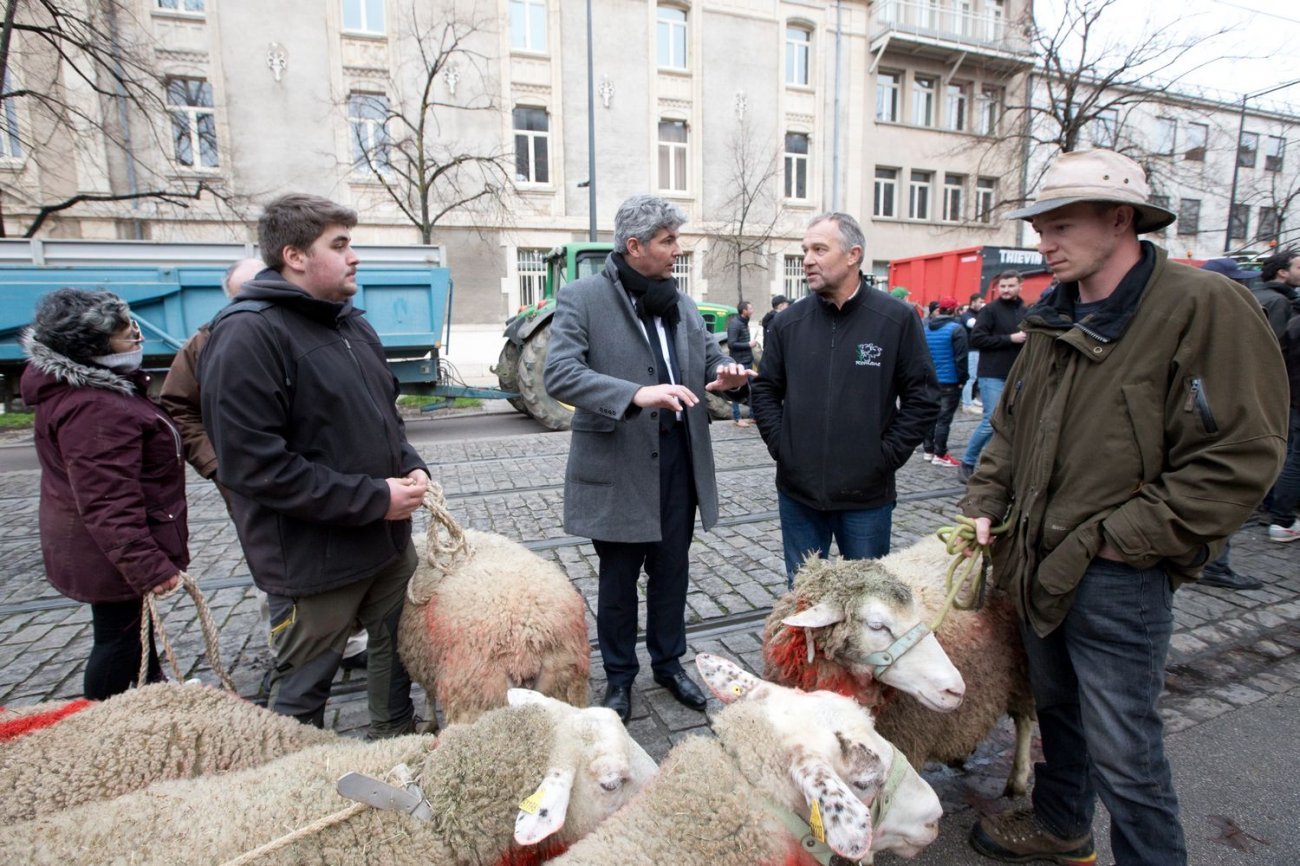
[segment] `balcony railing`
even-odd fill
[[[878,0],[873,4],[872,37],[893,33],[953,42],[968,46],[990,48],[1016,53],[1023,53],[1028,49],[1023,40],[1009,36],[1006,22],[1002,14],[976,13],[948,0]]]

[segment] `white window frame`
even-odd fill
[[[980,90],[977,105],[977,134],[988,136],[997,135],[1001,117],[1001,109],[1004,92],[1002,88],[988,85],[983,85]]]
[[[807,201],[809,197],[809,164],[810,138],[807,133],[787,132],[785,136],[784,171],[784,190],[786,199],[796,201]],[[791,137],[801,138],[803,151],[791,150]]]
[[[913,75],[912,123],[917,126],[932,127],[936,126],[936,102],[938,83],[938,79],[930,76]]]
[[[372,35],[382,35],[386,34],[385,25],[385,17],[384,0],[340,0],[342,28],[345,33]],[[350,27],[346,23],[349,17],[349,5],[355,9],[355,17],[359,22],[358,26]],[[372,8],[378,11],[378,22],[371,20],[372,3],[376,5]]]
[[[689,126],[685,121],[668,118],[661,118],[658,125],[658,165],[659,173],[658,182],[660,191],[680,194],[688,191],[689,163]],[[681,128],[686,140],[678,141],[664,138],[665,126]],[[668,176],[664,177],[665,167]]]
[[[1279,172],[1283,169],[1284,162],[1285,140],[1284,136],[1268,135],[1266,139],[1268,146],[1265,152],[1264,171]]]
[[[974,213],[976,221],[987,224],[992,221],[992,213],[996,199],[997,185],[997,178],[981,177],[977,179],[975,190]]]
[[[1105,149],[1114,149],[1118,146],[1119,130],[1119,111],[1115,108],[1099,110],[1092,121],[1091,136],[1094,146]]]
[[[885,166],[876,166],[875,171],[873,190],[873,218],[893,219],[898,217],[898,196],[899,168]],[[886,176],[881,175],[885,172],[890,173]]]
[[[192,76],[175,76],[165,80],[167,109],[172,121],[173,145],[172,159],[175,163],[187,170],[202,171],[213,171],[220,168],[220,147],[216,127],[216,121],[211,82],[204,78]],[[199,99],[206,95],[208,102],[171,102],[174,91],[171,86],[175,82],[188,82],[199,83]],[[211,151],[215,162],[204,166],[202,144],[206,136],[201,128],[205,119],[210,126]],[[186,164],[181,158],[178,122],[185,125],[190,148],[191,162]],[[188,88],[184,95],[188,99],[190,95]]]
[[[1209,130],[1208,124],[1193,122],[1188,122],[1187,127],[1185,147],[1183,156],[1185,160],[1192,161],[1205,162],[1208,144]],[[1199,144],[1193,144],[1199,138]]]
[[[1202,202],[1200,199],[1180,199],[1177,222],[1178,236],[1183,237],[1195,236],[1199,234],[1199,219]]]
[[[804,256],[800,254],[784,254],[783,259],[782,277],[785,297],[792,302],[797,299],[806,296],[808,290],[804,268]]]
[[[548,9],[547,0],[509,0],[508,19],[512,50],[539,53],[547,53],[547,23]]]
[[[912,169],[909,174],[909,186],[908,219],[916,221],[930,221],[933,193],[934,171]]]
[[[1176,152],[1177,134],[1177,122],[1175,118],[1157,117],[1155,125],[1155,138],[1153,152],[1158,155],[1165,156],[1171,156]]]
[[[205,17],[206,13],[205,6],[205,0],[155,0],[154,5],[155,11],[171,15],[177,15],[191,17]]]
[[[1249,229],[1251,205],[1243,203],[1234,203],[1229,211],[1228,228],[1229,238],[1233,240],[1246,240],[1249,236]]]
[[[687,296],[691,295],[690,290],[692,271],[692,257],[690,252],[683,252],[675,257],[672,270],[672,276],[676,280],[678,289]]]
[[[534,248],[518,247],[516,251],[518,298],[520,308],[533,304],[544,297],[547,268],[546,255],[548,251],[546,248]]]
[[[689,55],[689,16],[687,10],[677,6],[662,4],[656,6],[656,61],[659,69],[687,70]],[[664,14],[671,13],[671,17]]]
[[[15,99],[6,99],[0,114],[0,162],[11,164],[21,162],[25,156],[25,150],[21,136],[21,122],[19,118],[19,105]],[[3,82],[3,91],[7,93],[15,90],[11,70],[6,69]]]
[[[901,88],[904,75],[900,72],[884,71],[878,71],[876,85],[876,121],[887,123],[899,123],[901,112]],[[886,116],[886,107],[888,111]]]
[[[787,24],[785,34],[785,84],[793,86],[808,87],[810,79],[811,50],[812,34],[807,27],[795,24]]]
[[[965,131],[970,124],[969,111],[969,85],[965,83],[949,83],[945,89],[945,128],[954,131]]]
[[[370,172],[372,168],[363,157],[365,153],[371,154],[370,163],[382,174],[391,170],[390,151],[391,142],[388,135],[387,122],[391,104],[385,94],[354,91],[348,95],[347,110],[354,172]],[[383,117],[378,118],[362,110],[368,101],[374,107],[382,107]]]
[[[512,129],[515,140],[515,168],[516,182],[525,185],[545,186],[551,183],[552,150],[549,140],[549,114],[544,107],[529,105],[516,105],[512,111]],[[539,112],[545,121],[545,130],[532,130],[519,127],[516,111]],[[545,170],[546,177],[539,177],[538,149],[539,143],[544,146],[546,155]],[[520,155],[520,139],[523,139],[527,174],[522,174],[518,171]]]
[[[1238,167],[1253,169],[1257,166],[1261,137],[1257,132],[1242,130],[1239,136],[1237,152],[1237,163]],[[1245,148],[1245,144],[1249,140],[1254,143],[1250,149]],[[1243,156],[1249,153],[1249,161],[1243,161]]]
[[[1272,206],[1260,206],[1257,222],[1257,240],[1267,240],[1274,239],[1280,234],[1280,228],[1277,208]]]
[[[963,218],[963,201],[966,178],[963,174],[944,173],[943,198],[940,220],[946,222],[961,222]]]

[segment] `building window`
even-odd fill
[[[685,191],[687,187],[687,155],[688,133],[687,124],[683,121],[671,121],[663,120],[658,123],[659,137],[658,153],[659,161],[659,189],[669,191]]]
[[[384,172],[390,169],[389,154],[390,143],[387,128],[387,121],[389,114],[389,103],[385,95],[379,94],[351,93],[347,102],[348,121],[352,134],[352,159],[354,171],[363,172],[369,171]]]
[[[785,198],[805,201],[808,197],[807,182],[808,168],[809,136],[801,133],[787,133],[785,137],[784,179]]]
[[[791,302],[808,294],[802,255],[785,255],[783,259],[783,293]]]
[[[900,113],[899,98],[901,83],[901,73],[883,72],[877,72],[876,102],[876,121],[894,123],[898,122]]]
[[[682,253],[675,257],[672,272],[672,276],[676,281],[679,290],[686,295],[690,295],[691,264],[691,253]]]
[[[156,9],[174,12],[181,12],[202,15],[205,10],[205,0],[156,0]]]
[[[1170,200],[1168,196],[1164,195],[1152,194],[1150,197],[1150,203],[1160,208],[1169,209]],[[1155,231],[1154,234],[1162,237],[1167,235],[1168,231],[1168,227]]]
[[[798,27],[787,27],[785,42],[786,51],[785,64],[785,82],[790,85],[807,86],[809,82],[810,48],[811,34],[808,30]]]
[[[995,42],[1000,41],[1003,37],[1004,7],[1004,0],[993,0],[988,9],[988,22],[989,40]]]
[[[984,223],[991,223],[995,200],[997,180],[993,178],[982,177],[977,179],[977,184],[975,192],[975,217],[977,221]]]
[[[219,165],[215,118],[211,84],[204,79],[192,78],[171,78],[166,83],[166,96],[172,121],[174,154],[175,161],[183,166],[203,168],[214,168]]]
[[[1176,121],[1170,118],[1158,117],[1156,121],[1153,150],[1154,154],[1170,156],[1174,154],[1176,142]]]
[[[873,217],[892,218],[897,215],[897,200],[898,170],[891,168],[878,168],[875,171]]]
[[[509,0],[509,23],[512,49],[542,53],[547,50],[546,36],[547,32],[547,9],[546,0]]]
[[[1186,144],[1184,154],[1184,159],[1190,161],[1204,161],[1205,157],[1208,138],[1208,125],[1200,123],[1188,123],[1186,133]]]
[[[1201,201],[1196,199],[1181,199],[1177,219],[1178,236],[1193,236],[1199,234],[1199,214]]]
[[[915,76],[913,82],[913,94],[912,123],[921,126],[935,126],[935,100],[937,81],[932,78]]]
[[[384,24],[384,0],[342,0],[343,16],[343,29],[349,32],[371,34],[381,34],[385,33]]]
[[[1003,93],[1002,88],[989,86],[983,86],[978,99],[976,123],[977,127],[976,132],[982,135],[997,135],[1002,111]]]
[[[968,88],[963,84],[949,84],[946,89],[946,100],[945,125],[947,129],[961,131],[967,129],[967,108],[968,98],[967,94]]]
[[[965,176],[957,174],[944,174],[942,220],[949,222],[960,222],[962,218],[963,195],[964,185],[966,180]]]
[[[545,249],[517,248],[517,265],[519,296],[520,307],[532,305],[544,297],[546,270]]]
[[[1101,148],[1114,149],[1118,141],[1118,126],[1119,122],[1118,109],[1099,110],[1092,123],[1092,138],[1094,146]]]
[[[939,0],[916,0],[912,5],[916,12],[918,27],[925,29],[931,29],[935,28],[938,16]]]
[[[1283,155],[1285,142],[1282,137],[1269,135],[1266,140],[1266,147],[1264,165],[1264,170],[1275,172],[1281,171],[1283,164]]]
[[[683,70],[687,68],[687,14],[685,10],[674,7],[660,5],[657,9],[657,62],[659,67]]]
[[[1245,240],[1248,236],[1248,230],[1250,206],[1245,204],[1234,204],[1231,210],[1229,222],[1229,238]]]
[[[516,181],[524,183],[549,184],[549,149],[548,145],[549,119],[545,109],[533,107],[516,107],[513,111],[513,124],[515,135],[515,159]]]
[[[933,172],[913,170],[910,175],[909,190],[909,218],[915,220],[930,220],[930,209],[931,187],[933,180]]]
[[[1276,240],[1279,233],[1278,208],[1261,206],[1259,210],[1257,229],[1258,233],[1257,239],[1263,241]]]
[[[20,136],[20,128],[18,120],[16,103],[13,98],[3,100],[3,110],[0,114],[0,159],[11,160],[18,160],[23,157],[24,151]],[[10,72],[6,69],[3,81],[3,93],[10,93],[15,90]]]
[[[1255,168],[1259,142],[1259,133],[1243,131],[1240,136],[1237,157],[1237,163],[1238,167]]]

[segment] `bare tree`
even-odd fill
[[[166,154],[172,122],[164,98],[165,82],[152,65],[152,47],[127,0],[5,0],[0,38],[0,148],[6,157],[39,166],[42,183],[11,181],[0,182],[0,202],[7,200],[9,217],[21,214],[23,237],[33,237],[54,216],[85,205],[147,201],[183,208],[207,194],[232,205],[216,181],[183,179],[136,156],[141,142],[132,143],[132,132]],[[89,191],[77,187],[74,167],[80,157],[73,142],[103,149],[104,158],[129,163],[125,181],[102,165],[108,177],[105,189]],[[0,217],[0,237],[5,234],[4,220]],[[15,36],[23,43],[15,52]]]
[[[711,242],[721,255],[721,266],[735,274],[737,303],[744,299],[743,278],[746,271],[766,269],[765,252],[784,213],[783,199],[779,186],[785,169],[781,152],[773,145],[770,137],[757,132],[745,113],[741,115],[726,145],[730,156],[729,170],[722,181],[728,193],[716,209],[718,219],[710,234]],[[796,164],[791,166],[790,184],[803,184],[802,190],[789,189],[784,192],[792,196],[805,189],[809,181],[805,160],[802,169]]]
[[[484,35],[490,35],[490,19],[477,17],[477,5],[468,13],[450,4],[424,16],[412,6],[405,39],[419,52],[410,74],[391,83],[395,100],[354,95],[352,134],[353,167],[378,182],[388,197],[419,232],[423,243],[428,244],[439,221],[454,211],[469,210],[486,219],[505,219],[514,190],[514,154],[498,144],[489,144],[469,138],[467,117],[480,113],[494,122],[499,108],[490,71],[490,57],[476,46]],[[380,123],[369,125],[363,122],[366,112]],[[357,122],[357,111],[362,112],[362,122]]]

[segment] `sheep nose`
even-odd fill
[[[606,777],[599,782],[601,788],[607,792],[613,792],[619,789],[623,784],[624,780],[620,777]]]

